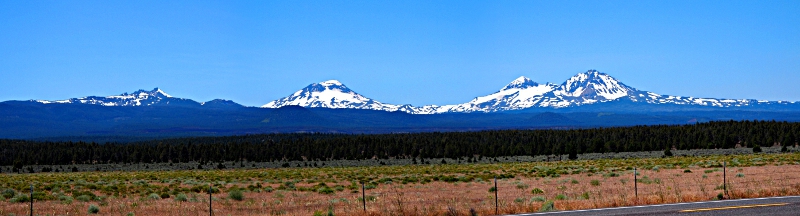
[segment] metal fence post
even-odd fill
[[[212,208],[212,186],[213,185],[209,184],[209,191],[208,189],[209,195],[209,216],[212,216],[213,209]]]
[[[497,178],[495,175],[494,180],[495,197],[495,207],[496,213],[494,214],[498,215],[499,214],[498,199],[498,191],[497,182]]]
[[[726,174],[726,163],[727,162],[723,161],[723,187],[725,196],[728,197],[727,185]]]
[[[638,197],[638,192],[637,175],[637,170],[635,166],[634,168],[634,179],[635,193],[635,197],[639,198]]]
[[[365,190],[365,186],[364,182],[361,182],[362,186],[362,197],[363,209],[366,213],[366,205]]]
[[[31,183],[30,187],[31,191],[30,189],[30,216],[33,216],[33,186]]]

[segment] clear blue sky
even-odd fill
[[[93,95],[103,96],[159,87],[174,96],[206,101],[217,98],[231,99],[245,105],[258,106],[290,94],[311,83],[336,79],[365,96],[387,103],[420,105],[461,103],[496,91],[520,75],[528,76],[538,82],[560,83],[577,73],[592,69],[607,73],[636,88],[664,94],[701,97],[800,100],[800,1],[406,1],[59,1],[7,1],[0,1],[0,100],[61,99]]]

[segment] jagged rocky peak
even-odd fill
[[[610,75],[609,75],[593,69],[586,72],[577,74],[566,81],[555,90],[556,95],[567,97],[571,97],[585,99],[611,100],[626,96],[630,93],[636,91],[634,88],[629,87]]]
[[[126,93],[122,94],[122,96],[137,96],[141,97],[152,96],[156,96],[173,97],[162,90],[159,88],[157,87],[150,91],[147,91],[143,89],[141,89],[130,94]]]
[[[501,91],[503,90],[514,89],[523,89],[539,85],[539,83],[537,83],[529,78],[524,76],[520,76],[520,77],[514,80],[507,85],[502,88]]]

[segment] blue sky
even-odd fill
[[[800,94],[800,1],[0,1],[0,100],[61,99],[93,95],[103,96],[159,87],[174,96],[206,101],[217,98],[230,99],[245,105],[258,106],[290,94],[311,83],[337,79],[361,94],[385,103],[423,105],[464,103],[475,97],[492,93],[522,74],[538,82],[560,83],[577,73],[592,69],[608,73],[634,88],[672,95],[726,98],[743,98],[799,101]]]

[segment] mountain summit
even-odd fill
[[[366,109],[390,111],[404,111],[414,113],[413,111],[407,109],[409,105],[403,106],[399,105],[385,104],[366,97],[350,89],[337,80],[330,80],[311,84],[289,96],[273,101],[261,106],[263,108],[277,108],[285,106],[291,106],[314,107],[339,109],[343,108],[352,109]]]
[[[637,90],[622,83],[607,74],[599,72],[595,70],[589,70],[589,71],[575,75],[560,85],[554,92],[555,95],[568,99],[580,100],[581,101],[592,100],[596,101],[613,100],[622,97],[627,96],[632,92],[636,92]]]
[[[534,86],[540,85],[529,78],[524,76],[520,76],[520,77],[514,80],[501,89],[501,91],[512,89],[523,89]]]

